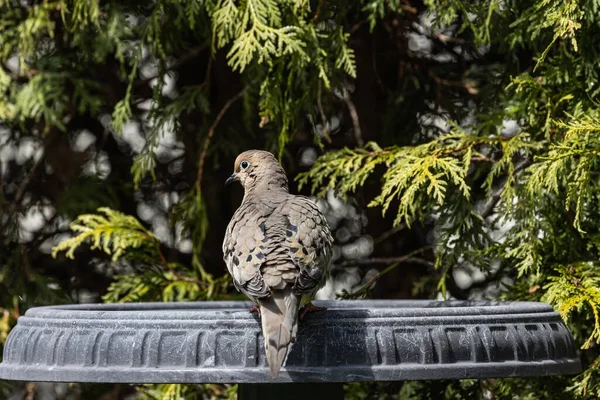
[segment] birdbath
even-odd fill
[[[560,317],[548,304],[534,302],[400,301],[377,300],[373,301],[332,301],[314,302],[329,310],[310,314],[301,322],[297,339],[278,378],[273,380],[266,364],[260,326],[256,315],[249,312],[250,302],[147,303],[66,305],[31,308],[21,317],[7,339],[0,369],[0,379],[61,382],[152,383],[238,383],[240,399],[271,399],[284,397],[294,399],[343,399],[342,383],[353,381],[389,381],[541,376],[580,373],[581,365],[572,336]]]

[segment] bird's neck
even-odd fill
[[[249,184],[245,186],[244,200],[258,198],[267,198],[273,196],[279,196],[283,194],[289,194],[289,190],[287,184],[287,180],[270,179],[266,180],[258,180]]]

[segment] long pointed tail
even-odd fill
[[[271,297],[267,298],[259,299],[259,304],[261,315],[262,328],[265,344],[266,357],[271,373],[274,378],[278,377],[280,368],[282,367],[288,352],[296,338],[298,323],[298,315],[300,304],[300,298],[289,290],[273,290]]]

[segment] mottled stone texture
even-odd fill
[[[535,376],[578,373],[581,368],[572,336],[558,315],[548,305],[541,303],[402,301],[328,301],[315,304],[330,307],[327,311],[310,314],[300,324],[299,335],[277,382],[305,382],[384,381],[423,379]],[[152,303],[105,305],[75,305],[32,308],[21,318],[8,337],[0,370],[0,378],[37,381],[118,382],[152,383],[165,382],[215,382],[248,383],[273,382],[265,361],[260,325],[256,316],[248,311],[251,304],[247,302],[205,302],[201,303]]]

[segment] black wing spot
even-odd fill
[[[287,237],[291,237],[296,233],[298,232],[298,226],[292,223],[289,218],[286,217],[287,223],[287,228],[286,233]]]
[[[297,247],[290,247],[290,251],[293,253],[295,253],[300,249]]]
[[[265,258],[265,255],[262,253],[257,253],[256,255],[256,259],[257,258],[261,260]]]
[[[260,229],[264,236],[265,235],[266,237],[266,227],[265,222],[262,222],[259,226]]]
[[[233,262],[237,267],[239,264],[239,260],[237,256],[234,256],[232,262],[233,260]]]
[[[246,260],[248,262],[250,262],[252,259],[252,255],[251,254],[249,255],[248,256]]]
[[[308,251],[306,247],[302,247],[302,252],[304,255],[308,255]]]

